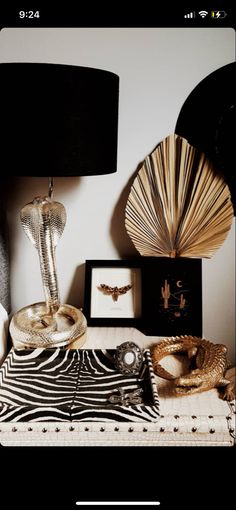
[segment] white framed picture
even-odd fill
[[[85,294],[84,311],[89,324],[100,324],[115,325],[134,324],[141,319],[142,313],[142,269],[140,263],[134,260],[122,261],[92,261],[86,261],[85,286]]]

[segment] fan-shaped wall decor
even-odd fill
[[[152,153],[145,158],[144,162],[133,183],[126,206],[125,221],[126,228],[129,235],[139,253],[144,256],[169,257],[185,257],[210,258],[225,240],[231,225],[233,217],[233,209],[229,189],[223,179],[214,172],[213,164],[207,159],[205,155],[190,145],[187,140],[177,135],[171,135],[162,141]]]

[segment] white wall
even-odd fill
[[[117,73],[120,77],[118,172],[112,175],[64,179],[55,179],[55,199],[63,202],[67,210],[68,219],[66,228],[57,248],[57,261],[61,300],[79,306],[83,300],[84,259],[116,259],[137,254],[124,230],[124,208],[132,176],[140,162],[165,137],[174,131],[179,112],[186,98],[199,81],[216,69],[234,60],[235,35],[232,29],[148,28],[47,29],[3,29],[0,34],[0,62],[48,62],[101,68]],[[12,184],[8,200],[8,217],[10,232],[11,262],[11,288],[13,312],[26,305],[43,299],[37,254],[23,232],[19,220],[19,211],[24,204],[32,200],[35,195],[47,193],[47,178],[20,178]],[[203,302],[204,334],[206,338],[227,344],[233,357],[235,325],[234,316],[235,303],[234,294],[234,227],[224,244],[210,261],[203,261]]]

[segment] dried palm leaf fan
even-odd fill
[[[127,202],[125,223],[127,231],[137,250],[144,256],[171,257],[183,257],[210,258],[224,241],[230,228],[233,217],[233,209],[229,189],[224,180],[215,173],[212,163],[207,159],[205,155],[193,147],[182,137],[175,135],[170,135],[161,142],[157,147],[145,160],[133,183]]]

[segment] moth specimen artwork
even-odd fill
[[[135,327],[141,322],[142,310],[142,265],[139,258],[136,260],[92,260],[86,261],[84,309],[90,325],[103,326],[126,326]]]
[[[119,296],[127,293],[132,287],[131,283],[125,286],[119,287],[116,286],[112,287],[105,284],[100,284],[100,286],[98,288],[103,294],[111,296],[114,302],[118,301]]]

